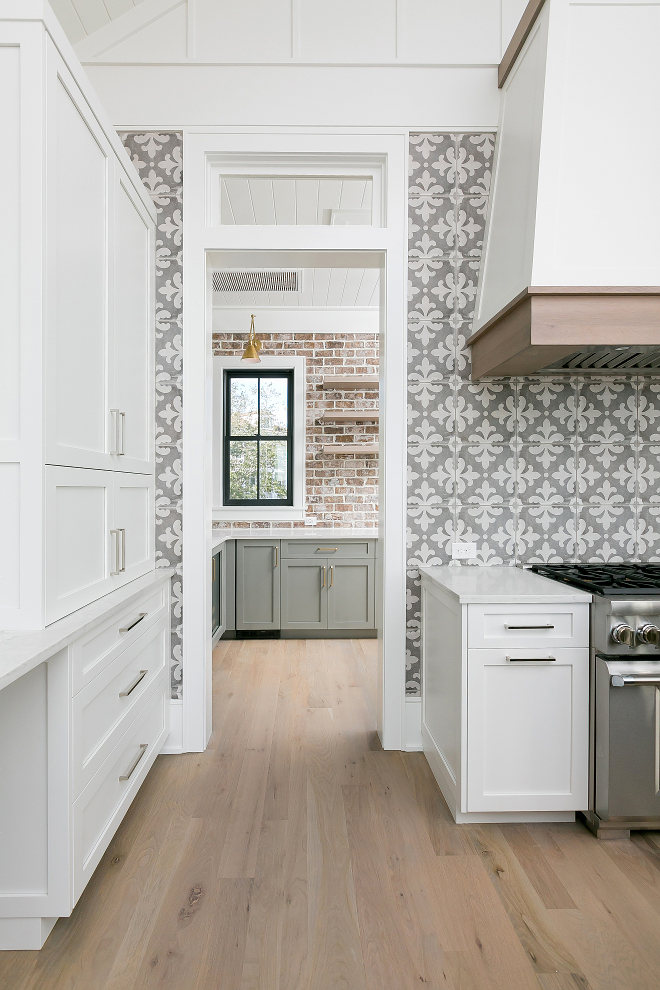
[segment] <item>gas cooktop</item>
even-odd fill
[[[625,564],[533,564],[531,570],[544,576],[605,597],[660,597],[660,564],[645,563],[635,564]]]

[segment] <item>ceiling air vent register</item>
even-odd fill
[[[259,271],[251,270],[249,271],[214,271],[212,277],[212,286],[214,292],[300,292],[300,272],[296,270]]]

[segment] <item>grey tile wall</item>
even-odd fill
[[[182,698],[182,647],[183,625],[182,598],[182,422],[183,413],[182,360],[183,267],[182,260],[183,200],[182,135],[177,132],[130,133],[120,135],[132,161],[143,181],[157,212],[156,265],[155,279],[156,313],[156,567],[175,567],[177,573],[172,582],[173,593],[171,682],[173,699]]]
[[[467,338],[470,332],[483,240],[494,140],[493,134],[411,134],[409,194],[408,436],[408,482],[407,693],[420,694],[420,621],[419,564],[450,564],[452,542],[476,542],[478,550],[476,565],[549,561],[660,560],[660,378],[511,378],[471,383]]]

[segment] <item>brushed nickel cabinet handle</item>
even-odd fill
[[[140,744],[140,751],[138,755],[128,768],[125,773],[119,776],[119,781],[125,781],[129,780],[136,768],[148,749],[149,743]]]
[[[109,572],[111,576],[115,576],[120,573],[119,558],[120,560],[119,546],[119,529],[110,529],[110,535],[115,537],[115,544],[114,548],[115,554],[115,569]]]
[[[144,678],[147,674],[149,670],[140,670],[138,675],[134,679],[128,686],[128,687],[119,693],[119,698],[128,697]]]
[[[552,624],[516,625],[505,624],[505,629],[510,630],[528,630],[549,629],[553,629],[556,627]]]
[[[119,440],[117,452],[119,456],[123,456],[125,452],[124,448],[125,446],[125,413],[121,410],[119,413]]]
[[[333,585],[333,567],[331,564],[330,569],[330,582],[329,587],[332,587]]]
[[[146,617],[149,613],[140,613],[138,617],[133,622],[126,626],[119,629],[119,633],[126,633],[131,630]]]
[[[526,657],[528,658],[520,657],[522,658],[516,657],[506,656],[506,662],[552,662],[556,661],[556,658],[552,656],[542,657]]]
[[[121,534],[121,563],[120,572],[125,572],[126,568],[126,532],[124,528],[120,528],[117,532]]]
[[[111,431],[112,439],[112,448],[110,453],[116,455],[120,453],[119,423],[120,411],[119,409],[114,408],[110,410],[112,421]]]

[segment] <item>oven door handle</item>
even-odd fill
[[[613,674],[611,677],[611,687],[639,686],[651,686],[660,688],[660,678],[656,677],[649,677],[623,676],[619,674]]]

